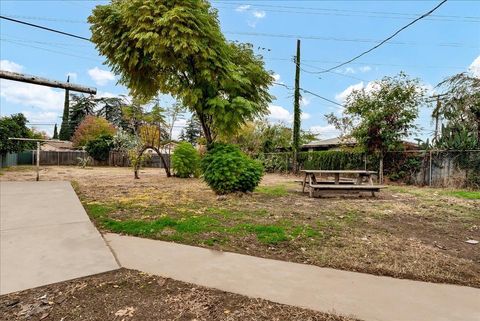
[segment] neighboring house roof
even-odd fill
[[[345,145],[355,145],[357,141],[353,138],[346,138],[336,137],[334,138],[333,138],[322,140],[313,141],[303,145],[302,147],[305,148],[323,147],[327,147]]]
[[[51,151],[60,150],[74,150],[73,145],[73,143],[69,141],[46,141],[48,142],[44,142],[41,147],[42,150],[53,150]]]

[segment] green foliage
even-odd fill
[[[171,95],[198,116],[208,143],[212,143],[218,133],[232,133],[245,122],[267,112],[269,103],[272,98],[267,90],[274,79],[265,70],[262,58],[253,54],[252,45],[228,43],[221,32],[216,10],[205,0],[164,1],[160,0],[131,0],[129,1],[113,1],[109,4],[97,6],[88,20],[91,24],[92,40],[101,54],[105,56],[114,73],[120,76],[119,82],[129,88],[133,96],[148,100],[156,96],[159,92]]]
[[[236,146],[228,144],[215,144],[206,154],[201,163],[204,179],[211,188],[218,194],[225,194],[238,191],[245,192],[252,192],[258,185],[263,175],[263,168],[260,162],[251,159],[247,156]]]
[[[480,148],[480,78],[474,76],[467,73],[460,73],[446,79],[437,86],[441,89],[445,89],[441,101],[434,110],[432,114],[434,118],[439,117],[443,118],[446,122],[447,127],[454,133],[460,131],[460,132],[465,130],[472,133],[476,136],[477,143],[476,147]]]
[[[93,116],[95,113],[96,102],[93,96],[88,96],[72,94],[70,98],[70,113],[68,118],[69,120],[69,131],[70,135],[68,139],[69,141],[71,137],[75,133],[78,127],[83,121],[87,116]]]
[[[94,159],[98,161],[104,161],[108,160],[110,150],[113,148],[113,136],[108,134],[102,134],[96,138],[87,142],[85,146],[85,149],[90,156]]]
[[[82,122],[78,127],[75,132],[72,139],[74,146],[81,147],[85,146],[89,141],[94,140],[103,135],[114,135],[116,131],[112,124],[109,123],[106,119],[88,115]]]
[[[385,77],[381,80],[374,83],[369,91],[364,88],[360,90],[355,90],[347,97],[345,104],[344,117],[339,118],[333,114],[328,115],[329,122],[334,124],[338,128],[354,137],[360,145],[364,147],[367,151],[384,155],[388,151],[397,150],[401,144],[402,139],[408,137],[412,130],[416,128],[414,123],[418,115],[419,106],[423,103],[425,92],[417,79],[410,79],[403,72],[394,77]]]
[[[354,150],[344,151],[329,150],[325,151],[301,152],[299,156],[299,162],[304,170],[305,169],[339,170],[337,169],[347,170],[364,169],[365,165],[365,161],[364,159],[365,155],[362,151]]]
[[[52,139],[58,139],[58,135],[57,124],[55,124],[54,129],[53,135]]]
[[[240,149],[249,155],[256,157],[262,153],[271,153],[291,150],[292,136],[292,128],[280,123],[272,124],[264,120],[256,120],[252,122],[249,122],[242,126],[236,134],[230,137],[222,138],[222,140],[238,145]],[[300,131],[300,144],[305,144],[315,139],[315,135],[306,131]]]
[[[256,188],[255,192],[266,195],[270,196],[274,196],[276,197],[288,195],[288,191],[285,185],[278,185],[276,186],[260,186]]]
[[[59,139],[62,140],[69,141],[73,133],[71,129],[70,122],[70,97],[69,90],[65,90],[64,107],[61,126],[59,135]],[[67,81],[68,83],[69,79],[68,77]]]
[[[186,141],[195,146],[196,145],[198,144],[198,140],[202,135],[202,130],[201,125],[196,116],[192,114],[192,116],[187,122],[186,126],[184,130],[183,129],[180,136],[180,140]]]
[[[456,197],[475,200],[480,200],[480,191],[451,191],[453,192],[448,192],[448,194]]]
[[[174,151],[171,158],[172,165],[175,175],[182,178],[188,178],[192,176],[197,177],[199,173],[200,161],[200,156],[197,150],[188,142],[182,142],[177,145]]]
[[[26,149],[31,149],[35,146],[31,142],[23,141],[17,141],[7,139],[9,138],[34,138],[34,132],[27,127],[27,118],[22,114],[20,113],[9,116],[5,116],[0,118],[0,154],[13,153],[20,152]]]
[[[463,124],[458,124],[456,125],[442,125],[441,134],[439,138],[436,141],[435,147],[440,149],[451,150],[469,150],[476,149],[478,145],[478,141],[476,133],[465,125]]]

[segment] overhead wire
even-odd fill
[[[383,40],[379,43],[371,48],[348,60],[344,62],[333,67],[329,68],[321,73],[325,73],[331,71],[348,64],[354,61],[376,49],[386,43],[391,39],[393,38],[401,32],[422,19],[426,17],[435,11],[448,1],[447,0],[443,0],[433,8],[419,17],[415,19],[406,25],[399,29],[391,35]]]

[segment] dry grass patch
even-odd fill
[[[343,197],[312,199],[302,192],[295,176],[267,175],[254,193],[232,195],[220,199],[199,179],[166,178],[160,169],[147,169],[142,171],[140,180],[134,180],[131,171],[125,168],[97,168],[86,170],[73,167],[45,167],[41,173],[42,179],[63,179],[72,181],[85,207],[97,226],[102,230],[188,244],[264,257],[375,274],[435,282],[444,282],[480,287],[480,245],[471,245],[464,241],[471,239],[480,240],[480,201],[468,191],[448,190],[412,187],[390,187],[376,198],[366,197]],[[34,172],[8,170],[0,179],[5,180],[34,180]]]

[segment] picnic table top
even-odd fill
[[[334,174],[373,174],[377,173],[376,171],[358,170],[301,170],[301,172],[303,172],[307,174],[310,173],[314,174],[317,173],[324,173],[329,174],[327,173]]]

